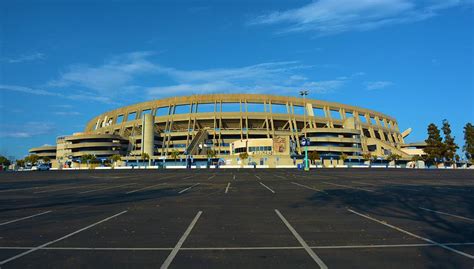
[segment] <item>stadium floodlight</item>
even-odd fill
[[[306,143],[307,135],[306,130],[307,126],[306,119],[306,97],[309,93],[309,91],[307,90],[300,90],[299,93],[302,97],[303,96],[304,101],[304,105],[303,109],[304,113],[304,132],[305,146],[304,144],[305,150],[305,162],[304,169],[305,171],[309,171],[308,154],[307,152],[308,148],[308,144]]]

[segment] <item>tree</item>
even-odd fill
[[[248,159],[249,156],[247,152],[243,152],[239,154],[239,158],[242,159],[242,166],[244,162],[247,158]]]
[[[340,161],[341,159],[344,165],[344,162],[348,159],[348,155],[344,153],[342,153],[339,158],[340,158]]]
[[[40,158],[39,156],[35,154],[32,154],[28,156],[24,159],[26,163],[31,163],[31,165],[33,165],[37,164],[37,163]]]
[[[426,154],[426,161],[429,163],[435,163],[437,166],[437,163],[441,161],[443,153],[444,146],[440,134],[440,132],[437,126],[433,123],[430,123],[427,129],[428,134],[428,138],[425,141],[427,145],[424,150]]]
[[[19,167],[24,167],[25,165],[25,160],[23,159],[20,159],[16,160],[16,165]]]
[[[208,150],[207,153],[207,157],[210,158],[215,158],[217,154],[218,153],[214,150]]]
[[[474,157],[474,125],[470,123],[467,123],[464,128],[464,137],[465,143],[463,147],[463,150],[465,153],[466,158],[471,161],[472,164]]]
[[[397,162],[401,157],[400,155],[391,153],[392,154],[389,154],[386,158],[387,162],[388,160],[387,167],[388,169],[389,162],[394,161],[395,166],[396,168]]]
[[[178,158],[180,153],[179,152],[177,149],[173,149],[170,154],[171,158],[176,162],[177,158]]]
[[[116,162],[121,161],[122,157],[121,155],[115,154],[116,155],[112,155],[110,158],[111,161],[115,163]]]
[[[318,152],[317,151],[313,151],[309,153],[308,157],[311,161],[312,163],[316,163],[316,161],[320,159],[320,156]]]
[[[379,157],[375,154],[374,154],[372,155],[371,156],[372,162],[375,162],[378,158]]]
[[[424,160],[423,159],[422,157],[418,155],[414,155],[413,157],[412,155],[411,161],[415,163],[414,164],[413,168],[418,167],[418,163],[420,160]]]
[[[0,156],[0,166],[3,166],[8,167],[11,163],[11,161],[7,158],[1,155]]]
[[[82,156],[81,157],[81,163],[91,164],[98,163],[98,160],[95,155],[90,154],[86,154]]]
[[[141,160],[143,160],[145,162],[150,159],[150,157],[148,153],[143,152],[141,155]]]
[[[460,147],[455,143],[455,138],[451,136],[451,130],[449,122],[446,119],[442,121],[443,125],[442,128],[444,136],[443,150],[442,155],[445,161],[450,164],[452,165],[455,161],[456,150]]]
[[[114,169],[116,162],[121,161],[122,156],[118,154],[115,154],[111,156],[110,159],[113,164],[112,166]]]
[[[364,160],[369,162],[369,167],[371,167],[372,158],[372,154],[370,152],[366,152],[362,154],[364,155],[362,156]]]
[[[42,157],[43,162],[46,163],[50,163],[51,161],[52,160],[48,157]]]

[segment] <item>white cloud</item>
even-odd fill
[[[52,105],[49,106],[55,108],[69,109],[73,108],[73,106],[68,104],[54,104]]]
[[[22,93],[37,95],[54,96],[61,96],[60,94],[53,92],[45,90],[39,89],[34,89],[32,88],[15,85],[0,85],[0,90],[7,91],[21,92]]]
[[[294,95],[299,89],[304,88],[310,90],[311,93],[316,93],[323,94],[332,92],[341,87],[354,76],[346,77],[342,77],[331,80],[315,81],[299,73],[305,69],[309,69],[311,66],[306,66],[294,61],[288,61],[286,62],[271,62],[248,66],[233,68],[228,68],[201,70],[179,70],[171,68],[163,68],[164,72],[176,83],[168,86],[151,87],[146,89],[149,95],[156,98],[164,96],[192,94],[219,93],[231,92],[246,93],[267,93],[289,95]]]
[[[366,31],[390,25],[422,21],[437,15],[440,10],[462,5],[467,4],[472,4],[472,0],[428,0],[422,1],[406,0],[320,0],[309,3],[299,8],[282,11],[277,11],[262,15],[252,20],[250,24],[259,24],[266,25],[281,24],[284,28],[279,32],[296,32],[313,31],[320,35],[328,35],[351,31]]]
[[[55,125],[49,122],[27,122],[20,125],[17,124],[13,125],[4,124],[0,124],[0,137],[23,138],[29,138],[35,136],[53,133],[55,129]]]
[[[369,90],[376,90],[383,89],[385,88],[393,85],[393,82],[387,81],[374,81],[372,82],[367,82],[366,85],[366,89]]]
[[[58,97],[73,100],[84,100],[95,101],[103,103],[111,104],[115,104],[117,103],[107,96],[99,96],[95,94],[86,92],[76,91],[72,92],[78,92],[74,94],[70,94],[71,91],[69,90],[64,93],[59,93],[45,90],[41,89],[27,87],[16,85],[0,85],[0,91],[10,91],[24,93],[32,95],[38,95],[45,96]]]
[[[150,97],[158,98],[164,96],[226,92],[232,91],[236,92],[288,94],[292,94],[300,88],[306,88],[315,93],[329,93],[342,86],[349,79],[344,77],[331,80],[317,81],[309,79],[302,73],[312,67],[296,61],[290,61],[268,62],[240,67],[197,70],[186,70],[163,66],[150,60],[153,53],[149,52],[134,52],[117,56],[99,66],[77,65],[71,67],[57,79],[50,81],[47,85],[52,88],[58,87],[65,88],[76,88],[81,89],[80,94],[68,95],[69,99],[91,99],[101,102],[110,103],[124,93],[133,94],[144,92]],[[169,81],[168,85],[146,86],[139,86],[138,78],[146,76],[164,77]]]
[[[92,91],[101,95],[112,96],[123,94],[126,87],[136,76],[152,72],[157,71],[158,66],[145,59],[153,53],[149,52],[134,52],[128,54],[120,55],[115,57],[103,64],[95,67],[86,65],[75,65],[70,67],[68,71],[60,75],[60,78],[49,82],[47,86],[54,87],[80,87]]]
[[[81,113],[76,111],[58,111],[54,112],[55,115],[64,116],[76,116],[81,115]]]
[[[5,62],[10,63],[19,63],[26,62],[30,61],[41,60],[45,59],[45,55],[42,53],[37,52],[37,53],[28,54],[20,55],[19,57],[15,58],[10,58],[4,59]]]

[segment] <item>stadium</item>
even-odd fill
[[[126,164],[142,162],[144,152],[149,157],[147,161],[150,165],[160,163],[177,163],[191,158],[194,163],[220,160],[224,166],[242,165],[244,161],[239,158],[241,153],[247,152],[249,157],[245,164],[251,163],[264,167],[292,166],[301,163],[305,148],[301,144],[301,139],[307,137],[311,144],[306,148],[309,153],[316,151],[323,165],[340,165],[347,161],[355,163],[363,161],[364,154],[370,154],[381,160],[392,154],[400,156],[401,160],[410,160],[413,155],[421,155],[424,143],[405,144],[404,140],[411,130],[400,132],[397,120],[391,116],[375,111],[355,106],[310,99],[284,96],[249,94],[211,94],[176,97],[144,102],[115,109],[99,115],[88,122],[83,132],[57,138],[56,146],[43,146],[30,149],[30,153],[50,158],[54,166],[60,167],[66,163],[78,163],[83,155],[94,155],[100,160],[104,160],[114,155],[120,155]]]

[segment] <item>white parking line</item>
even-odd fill
[[[209,180],[215,177],[217,175],[215,175],[215,174],[211,176],[207,179]]]
[[[46,190],[35,192],[35,194],[44,193],[60,191],[67,190],[75,189],[80,188],[84,188],[94,186],[101,185],[104,183],[98,183],[100,184],[95,184],[79,186],[64,188],[48,190]]]
[[[168,268],[171,263],[180,249],[186,239],[190,233],[197,222],[203,211],[199,211],[194,218],[186,230],[173,249],[169,255],[160,268],[164,269]]]
[[[274,193],[276,192],[261,182],[259,182],[261,185],[273,193]]]
[[[225,193],[229,193],[228,192],[230,185],[230,181],[227,185],[226,190],[225,188]]]
[[[180,194],[184,192],[200,184],[201,183],[197,183],[193,185],[180,191],[179,190],[179,194]]]
[[[233,174],[233,180],[237,179],[236,178],[235,174],[234,176]]]
[[[116,188],[125,187],[123,186],[134,185],[138,183],[129,183],[127,184],[123,184],[123,185],[107,187],[91,190],[80,192],[78,193],[81,194],[89,193],[93,192],[105,190]]]
[[[51,210],[49,211],[47,211],[36,214],[30,216],[24,217],[1,223],[0,222],[0,226],[6,225],[12,223],[27,219],[42,215],[52,212]]]
[[[324,193],[324,194],[328,194],[325,191],[315,188],[301,184],[295,182],[291,182],[292,184],[308,189]]]
[[[440,214],[449,216],[465,220],[474,222],[474,219],[466,217],[461,216],[448,213],[440,211],[433,210],[421,207],[418,207],[421,209],[427,211],[434,212]]]
[[[367,185],[374,186],[378,186],[378,185],[370,183],[363,182],[357,181],[352,181],[353,183],[361,185]]]
[[[260,180],[262,179],[257,175],[253,175]]]
[[[111,216],[102,220],[85,227],[78,230],[74,232],[68,234],[55,240],[51,241],[19,254],[9,258],[2,261],[0,261],[0,265],[3,265],[11,261],[15,260],[28,254],[34,252],[50,245],[58,242],[70,237],[83,231],[93,227],[99,224],[107,221],[118,216],[123,214],[127,212],[126,210]]]
[[[351,189],[363,190],[364,191],[376,193],[376,191],[371,190],[363,188],[350,186],[346,185],[331,183],[327,182],[323,182],[321,183],[332,185],[341,187]]]
[[[348,209],[348,211],[365,218],[376,222],[396,230],[400,232],[404,233],[413,237],[424,241],[435,245],[463,256],[468,257],[466,258],[474,259],[474,256],[464,252],[455,249],[450,247],[445,244],[439,243],[430,239],[417,235],[403,229],[387,223],[385,222],[363,214],[350,209]]]
[[[44,247],[43,250],[73,250],[94,251],[98,250],[105,251],[169,251],[175,249],[170,247],[118,247]],[[370,245],[338,245],[316,246],[308,246],[312,249],[349,249],[356,248],[354,249],[369,248],[389,248],[432,247],[437,247],[437,245],[429,243],[415,243],[411,244],[384,244],[376,245],[378,244]],[[187,247],[189,248],[184,247],[180,248],[180,251],[198,251],[221,250],[225,251],[240,250],[280,250],[303,249],[305,248],[301,246],[264,246],[260,247]],[[19,247],[9,246],[11,247],[0,246],[0,250],[28,250],[36,247]],[[444,245],[453,246],[473,246],[474,242],[470,242],[466,243],[443,243]]]
[[[382,186],[374,184],[363,182],[353,182],[359,184],[375,186],[380,187],[388,188],[392,188],[411,191],[417,192],[420,192],[420,190],[412,189],[401,186],[385,185]],[[401,183],[390,181],[382,181],[382,183],[387,184],[395,184],[409,186],[420,186],[411,184]]]
[[[313,246],[310,248],[319,249],[347,249],[358,248],[356,249],[363,248],[396,248],[417,247],[433,247],[433,246],[437,247],[437,245],[432,243],[419,243],[417,244],[382,244],[376,245],[378,244],[370,245],[350,245],[328,246]],[[474,243],[443,243],[443,245],[454,246],[469,246],[474,245]]]
[[[274,209],[275,212],[287,227],[300,244],[319,266],[319,267],[323,269],[327,269],[328,268],[325,264],[315,253],[307,244],[304,240],[291,225],[281,213],[276,209]]]
[[[40,189],[45,188],[49,188],[52,186],[36,186],[38,187],[34,187],[24,188],[14,189],[0,190],[0,193],[8,192],[21,191],[25,190]]]
[[[168,184],[166,183],[161,183],[157,184],[146,187],[134,190],[126,192],[126,194],[129,194],[137,192],[148,189],[153,188],[157,186],[164,185]]]

